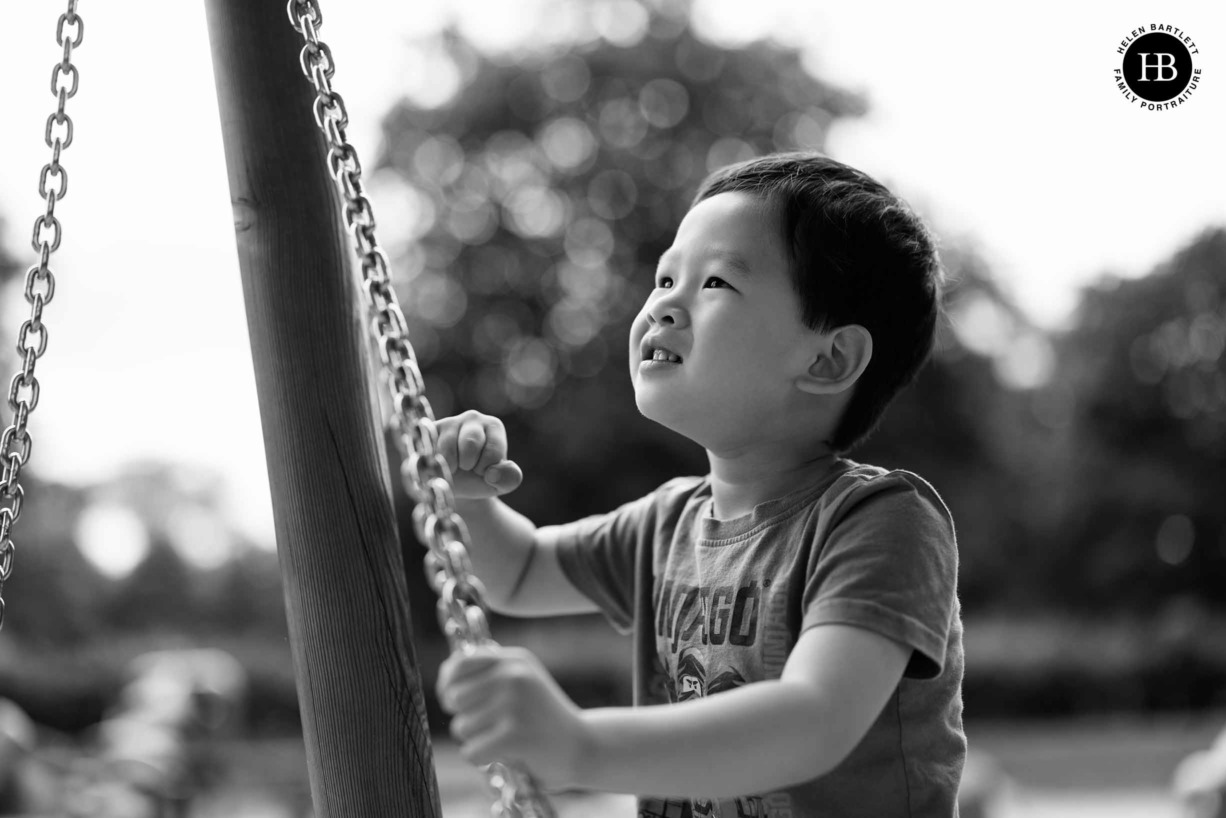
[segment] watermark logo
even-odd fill
[[[1113,70],[1117,88],[1129,103],[1143,110],[1168,110],[1186,103],[1201,82],[1202,70],[1196,64],[1195,58],[1200,52],[1194,40],[1180,28],[1165,24],[1152,23],[1132,30],[1120,41],[1117,52],[1122,58],[1119,66]]]

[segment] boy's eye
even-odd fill
[[[729,286],[723,279],[712,276],[705,281],[704,287],[725,288]]]
[[[671,288],[673,283],[672,278],[667,276],[662,276],[657,279],[656,284],[657,288]]]

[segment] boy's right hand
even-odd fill
[[[439,451],[452,471],[455,499],[476,499],[500,496],[516,489],[524,479],[520,466],[506,458],[508,447],[504,425],[498,418],[470,410],[461,414],[437,421]]]

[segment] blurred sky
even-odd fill
[[[1067,319],[1078,287],[1107,271],[1138,276],[1210,225],[1226,223],[1226,4],[1214,1],[996,4],[964,1],[882,4],[770,0],[696,2],[699,32],[729,45],[767,34],[802,47],[820,75],[867,94],[872,111],[865,119],[836,127],[829,152],[891,183],[947,236],[973,239],[1020,305],[1040,324],[1054,328]],[[81,71],[81,91],[67,107],[76,125],[74,144],[64,154],[70,191],[57,211],[65,226],[54,301],[45,314],[52,341],[37,369],[43,395],[31,422],[34,470],[49,478],[76,483],[104,479],[133,459],[160,458],[216,470],[226,480],[226,511],[236,527],[271,546],[272,521],[202,1],[81,0],[86,39],[74,59]],[[447,77],[426,74],[404,45],[454,18],[477,42],[501,49],[533,34],[535,3],[500,0],[324,0],[324,36],[339,65],[335,82],[352,115],[351,137],[368,166],[375,159],[379,117],[403,94],[425,99],[448,91]],[[53,36],[63,0],[17,0],[0,4],[0,76],[7,78],[0,142],[0,211],[9,226],[3,240],[24,266],[34,261],[28,233],[39,212],[38,173],[50,154],[42,139],[46,118],[55,109],[48,82],[61,54]],[[1126,103],[1112,80],[1119,42],[1131,29],[1169,22],[1195,38],[1204,79],[1187,104],[1173,111],[1143,112]],[[28,305],[15,293],[6,298],[2,336],[14,338]],[[624,6],[573,1],[574,14],[608,5],[606,19],[623,19]]]

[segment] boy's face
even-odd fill
[[[794,381],[809,368],[816,333],[802,325],[799,300],[792,287],[787,258],[773,219],[760,200],[744,192],[720,193],[695,205],[681,222],[672,245],[661,258],[653,289],[632,325],[629,342],[629,364],[638,407],[644,415],[711,449],[733,448],[781,431],[784,411],[801,396]]]

